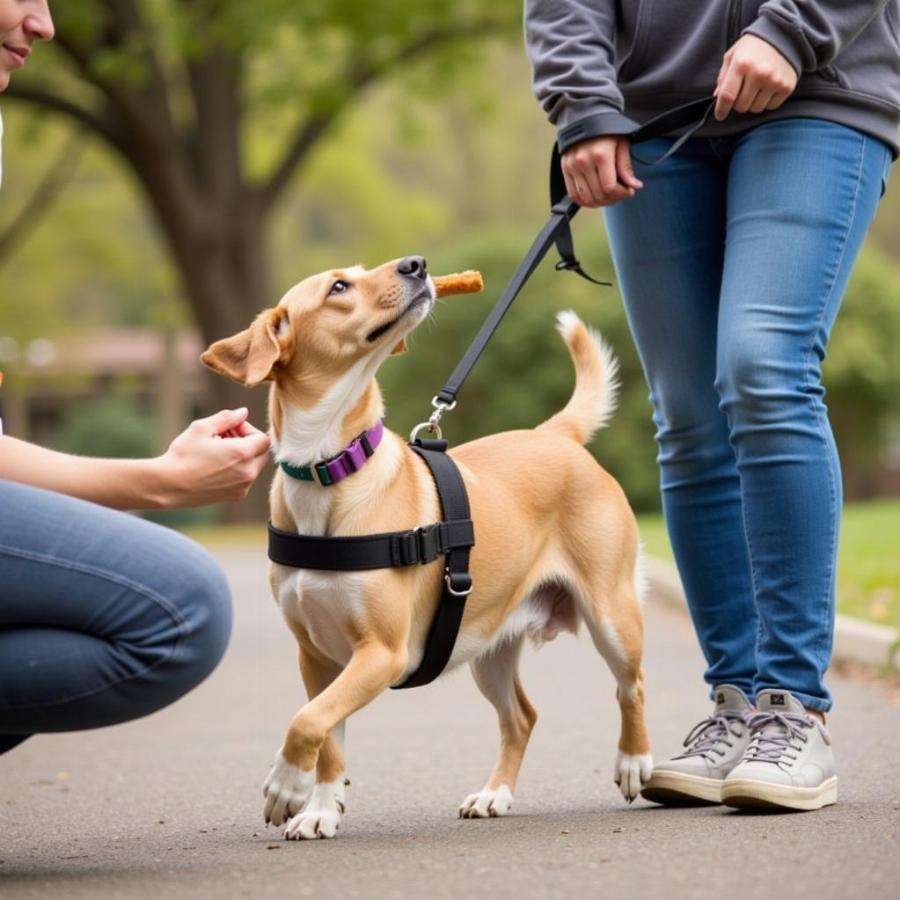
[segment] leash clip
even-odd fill
[[[438,439],[442,439],[442,432],[440,426],[440,422],[445,412],[451,411],[456,408],[457,402],[455,399],[451,404],[447,404],[439,399],[437,395],[432,398],[432,405],[434,410],[427,422],[423,422],[415,426],[410,435],[410,443],[415,442],[418,433],[424,429],[433,435]]]

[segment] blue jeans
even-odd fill
[[[132,516],[35,488],[0,480],[0,753],[35,733],[79,730],[118,723],[150,713],[176,700],[206,677],[222,658],[231,630],[230,592],[221,569],[205,550],[177,533]]]
[[[629,322],[649,385],[658,445],[664,515],[694,624],[708,665],[704,678],[710,685],[732,683],[751,698],[767,687],[790,690],[807,708],[829,710],[832,698],[823,681],[833,642],[836,556],[842,495],[840,466],[824,403],[820,366],[850,273],[884,187],[891,158],[887,145],[850,128],[822,120],[797,118],[764,124],[737,136],[692,139],[666,162],[650,167],[635,160],[635,171],[645,186],[635,197],[604,210],[607,231]],[[636,145],[637,155],[654,160],[670,146],[671,138]]]

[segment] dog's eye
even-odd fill
[[[345,281],[338,279],[332,285],[329,292],[329,295],[342,294],[349,290],[351,285]]]

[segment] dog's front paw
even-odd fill
[[[304,770],[287,762],[279,750],[274,764],[263,786],[264,802],[264,816],[266,823],[279,826],[300,811],[309,798],[315,784],[315,769]]]
[[[617,754],[614,770],[614,781],[619,787],[625,799],[630,803],[637,797],[645,784],[649,781],[653,767],[652,754],[634,755],[626,754],[619,750]]]
[[[285,829],[284,835],[287,840],[304,840],[334,837],[338,828],[346,806],[346,780],[341,777],[334,781],[317,783],[308,802],[302,810],[289,821]]]
[[[459,816],[463,818],[484,818],[505,816],[511,808],[513,796],[507,785],[502,784],[495,791],[486,788],[479,792],[468,796],[459,809]]]

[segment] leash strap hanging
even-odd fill
[[[629,134],[632,145],[690,126],[686,132],[678,138],[664,154],[655,160],[645,160],[632,151],[634,158],[647,165],[655,165],[661,163],[673,154],[706,123],[715,106],[715,98],[706,97],[670,109],[652,118]],[[561,165],[561,156],[558,143],[554,143],[550,169],[550,193],[551,209],[564,208],[570,204],[574,209],[569,216],[570,221],[581,207],[568,197]],[[609,282],[599,282],[584,273],[574,253],[574,244],[568,220],[557,232],[556,245],[560,258],[556,265],[556,270],[571,270],[597,284],[609,285]]]
[[[550,192],[551,212],[558,211],[566,215],[566,219],[556,232],[554,240],[560,258],[555,265],[556,271],[572,271],[589,281],[600,286],[612,286],[610,282],[597,280],[585,273],[574,251],[574,243],[570,225],[571,220],[581,207],[567,196],[561,164],[561,156],[558,143],[553,144],[550,169]]]
[[[498,301],[464,355],[435,399],[434,403],[446,409],[453,405],[460,389],[511,305],[552,244],[556,244],[561,259],[556,263],[556,269],[573,271],[595,284],[609,286],[609,282],[596,281],[584,272],[574,253],[574,244],[569,223],[580,209],[579,204],[567,197],[558,144],[554,143],[550,171],[551,217],[541,230]],[[690,130],[679,138],[663,156],[649,164],[658,164],[680,148],[686,140],[705,124],[715,105],[715,97],[705,97],[666,111],[649,120],[630,134],[631,144],[662,136],[690,125]]]

